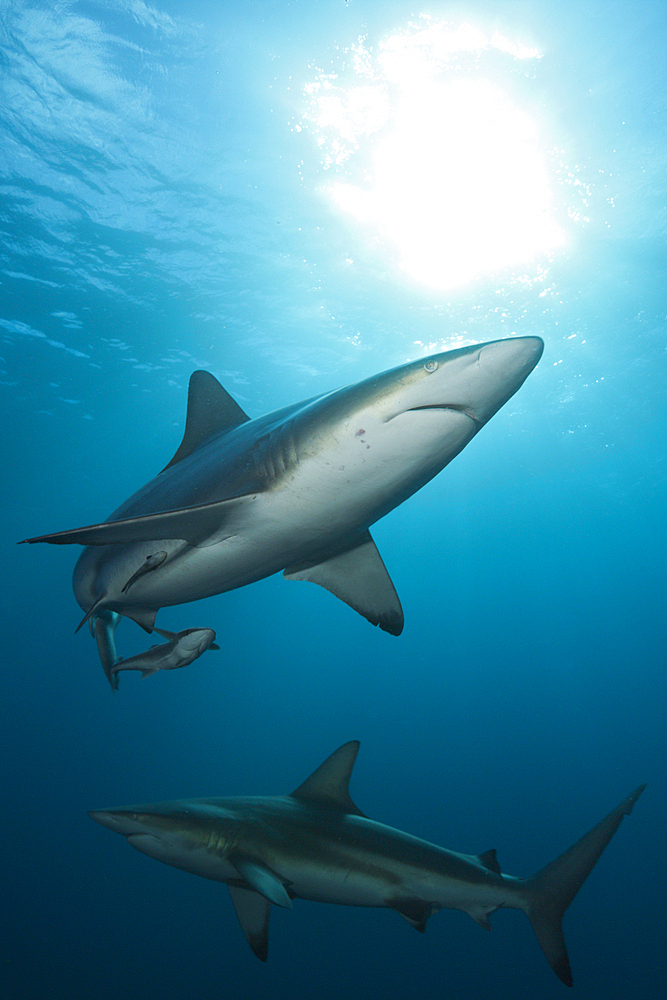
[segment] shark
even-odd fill
[[[128,617],[150,632],[159,609],[230,591],[282,571],[286,580],[306,580],[319,584],[386,632],[399,636],[404,624],[402,604],[368,529],[436,476],[519,389],[539,360],[544,346],[540,337],[526,336],[489,342],[429,355],[358,382],[251,419],[209,371],[195,371],[190,378],[184,437],[167,466],[101,523],[26,539],[25,543],[77,544],[85,546],[74,569],[74,595],[98,636],[98,646],[111,645],[112,614]]]
[[[547,961],[565,986],[572,986],[573,981],[562,928],[562,917],[618,828],[646,786],[642,784],[570,848],[531,877],[521,878],[502,873],[494,848],[473,856],[448,850],[366,817],[350,798],[349,783],[360,742],[351,741],[341,746],[289,795],[192,799],[89,812],[94,821],[122,835],[137,851],[169,865],[227,885],[240,925],[253,953],[262,961],[267,961],[270,905],[288,909],[295,898],[350,906],[385,907],[394,910],[418,931],[424,932],[429,916],[444,908],[465,911],[481,928],[490,929],[489,915],[503,907],[521,910],[527,915]]]

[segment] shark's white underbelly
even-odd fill
[[[388,448],[380,434],[355,441],[353,446],[335,442],[329,451],[315,451],[267,490],[232,502],[218,532],[196,547],[175,539],[103,547],[104,552],[89,551],[75,571],[75,593],[85,611],[105,593],[105,605],[122,614],[135,609],[151,609],[191,602],[252,583],[301,562],[323,560],[343,550],[357,536],[423,484],[413,481],[423,463],[409,431],[412,423],[429,424],[432,432],[444,422],[441,411],[404,415],[404,432],[401,446]],[[473,422],[460,413],[446,414],[458,449],[474,432]],[[141,574],[127,587],[149,557],[157,563],[155,568]],[[165,552],[168,558],[155,560],[155,554]],[[434,466],[442,465],[439,454]]]
[[[290,891],[298,898],[343,905],[375,907],[391,907],[402,902],[418,900],[438,908],[443,908],[490,912],[503,904],[511,892],[503,886],[482,882],[469,882],[407,867],[401,871],[396,869],[378,870],[349,869],[327,870],[320,865],[301,864],[295,869],[277,864],[277,869],[289,884]]]

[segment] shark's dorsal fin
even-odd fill
[[[176,464],[198,449],[212,435],[233,429],[250,419],[238,404],[211,373],[203,370],[197,370],[191,376],[189,384],[186,423],[183,439],[175,454],[165,469]]]
[[[478,860],[486,869],[499,875],[503,873],[497,860],[496,849],[490,849],[477,855]]]
[[[348,813],[360,816],[364,815],[354,803],[349,794],[349,783],[353,767],[359,748],[359,741],[350,741],[339,748],[318,767],[300,786],[291,793],[291,797],[296,798],[304,802],[327,806]]]

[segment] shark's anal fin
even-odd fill
[[[270,908],[270,904],[268,900],[253,890],[233,885],[228,885],[231,898],[240,924],[247,941],[253,952],[261,961],[266,962],[268,955],[268,939]]]
[[[261,860],[243,855],[232,855],[228,859],[240,875],[251,888],[271,903],[286,908],[291,908],[292,903],[283,883],[278,876],[265,865]]]
[[[306,803],[337,809],[343,812],[361,816],[364,815],[351,799],[349,791],[349,782],[360,744],[356,741],[350,741],[339,748],[332,754],[295,790],[291,793],[291,797]]]
[[[301,563],[286,567],[283,574],[287,580],[307,580],[318,584],[346,603],[373,624],[394,635],[400,635],[403,629],[404,619],[400,601],[385,566],[369,532],[365,531],[360,537],[359,544],[316,564]]]
[[[192,375],[189,382],[186,424],[182,442],[171,460],[165,468],[166,469],[176,464],[198,449],[211,436],[234,428],[250,419],[236,402],[211,373],[203,370],[196,370]]]
[[[413,927],[421,933],[424,933],[427,919],[439,908],[436,904],[416,898],[408,898],[402,897],[387,900],[386,905],[395,910]]]

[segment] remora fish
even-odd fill
[[[208,649],[219,650],[219,646],[214,641],[216,637],[215,631],[209,628],[192,628],[176,633],[161,629],[155,629],[162,637],[168,639],[166,643],[152,646],[149,650],[126,659],[118,658],[109,670],[112,675],[124,670],[140,670],[142,678],[161,670],[177,669],[189,665]]]
[[[238,588],[283,570],[286,579],[317,582],[381,628],[398,636],[405,621],[398,596],[369,532],[370,526],[422,487],[445,467],[520,387],[541,357],[544,342],[535,336],[480,344],[434,355],[251,420],[209,372],[195,371],[190,380],[185,437],[167,467],[100,524],[33,538],[24,541],[86,545],[74,569],[74,595],[86,614],[84,621],[106,610],[129,617],[150,632],[160,607],[184,603]]]
[[[115,644],[115,630],[120,620],[120,615],[107,609],[103,609],[94,613],[89,619],[90,630],[97,642],[98,650],[104,671],[113,691],[118,690],[118,673],[122,670],[140,670],[142,678],[161,670],[176,669],[190,664],[208,649],[219,650],[220,648],[214,641],[216,637],[214,630],[207,628],[193,628],[176,633],[155,627],[156,632],[169,642],[154,646],[145,652],[126,659],[118,655]]]
[[[253,952],[263,961],[267,959],[270,904],[291,908],[293,898],[349,905],[392,908],[422,933],[430,914],[448,907],[465,911],[482,927],[490,930],[489,915],[503,906],[525,911],[543,951],[558,978],[571,987],[572,978],[562,930],[563,914],[645,786],[639,787],[567,851],[528,880],[502,874],[493,849],[476,856],[452,852],[365,817],[351,800],[348,786],[359,743],[353,740],[339,748],[299,787],[288,796],[196,799],[89,812],[93,820],[125,836],[135,849],[171,866],[227,884],[240,924]]]

